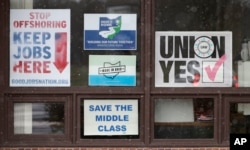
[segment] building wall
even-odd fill
[[[64,148],[58,147],[25,147],[15,147],[11,148],[0,148],[0,150],[229,150],[229,148],[227,147],[195,147],[189,147],[171,148],[164,147],[158,148],[145,148],[147,147],[141,148],[133,148],[119,147],[115,148],[101,147],[84,148],[74,147],[62,147]]]

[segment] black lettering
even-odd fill
[[[189,41],[190,39],[189,44],[189,58],[194,58],[195,56],[194,48],[195,38],[194,36],[190,36],[189,39],[190,37]]]
[[[199,71],[194,68],[196,68],[200,67],[200,66],[199,62],[195,61],[190,61],[189,63],[188,61],[187,67],[187,71],[193,75],[194,76],[187,76],[187,79],[189,83],[199,82],[200,78],[200,73]]]
[[[218,37],[214,36],[212,36],[211,39],[213,41],[214,45],[215,51],[212,53],[211,58],[217,58],[216,53],[216,49],[218,51],[219,57],[219,58],[223,56],[225,53],[225,37],[224,36],[222,37],[221,35],[220,40],[220,44],[219,46]]]
[[[175,61],[175,83],[186,83],[186,79],[185,78],[181,78],[180,76],[181,74],[185,74],[186,72],[186,70],[185,69],[181,69],[181,66],[185,66],[186,68],[186,62],[184,61]]]
[[[164,58],[171,58],[173,54],[173,36],[168,36],[168,52],[166,55],[166,38],[165,36],[161,36],[160,39],[160,53],[163,59]]]
[[[165,61],[159,61],[160,64],[163,72],[163,80],[166,84],[166,81],[168,84],[169,80],[169,73],[172,67],[173,63],[173,61],[168,61],[167,67],[166,68]]]
[[[183,43],[182,45],[181,38],[180,36],[176,36],[175,39],[175,58],[180,58],[180,53],[181,51],[182,58],[188,58],[188,36],[183,36]]]

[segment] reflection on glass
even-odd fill
[[[204,99],[198,98],[200,99],[155,99],[155,117],[154,132],[155,138],[170,139],[185,139],[189,138],[193,139],[198,138],[213,138],[213,134],[214,130],[213,126],[214,110],[214,106],[213,99]]]
[[[62,103],[15,103],[14,106],[14,133],[17,134],[63,134],[64,132],[64,104]]]
[[[250,103],[231,103],[230,106],[230,133],[235,134],[249,134],[250,132]]]
[[[156,0],[155,11],[155,31],[230,31],[233,33],[232,54],[233,58],[232,80],[233,78],[232,85],[234,87],[250,87],[250,74],[247,68],[250,68],[250,53],[246,51],[250,51],[250,28],[249,30],[250,22],[250,5],[249,1],[245,0],[229,0],[225,1],[219,0],[184,0]]]
[[[88,86],[88,69],[89,65],[88,63],[89,55],[136,55],[136,86],[140,85],[140,39],[140,0],[87,0],[51,0],[47,1],[35,0],[10,0],[10,8],[13,9],[70,9],[71,13],[71,39],[70,52],[71,60],[70,64],[71,76],[71,86]],[[131,51],[129,50],[103,50],[85,51],[83,47],[84,39],[84,31],[83,16],[87,13],[93,13],[106,14],[110,13],[123,14],[137,14],[137,45],[136,50]]]

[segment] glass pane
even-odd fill
[[[133,84],[132,86],[140,86],[140,52],[141,54],[140,45],[140,0],[90,0],[51,0],[47,1],[35,0],[21,0],[19,1],[11,0],[11,8],[28,9],[70,9],[71,16],[70,23],[71,31],[70,38],[70,70],[71,86],[93,86],[89,84],[89,72],[93,71],[89,69],[89,59],[90,55],[98,55],[109,56],[115,58],[119,58],[120,55],[125,56],[131,56],[135,57],[133,67],[133,78],[132,76]],[[124,27],[128,28],[132,23],[135,27],[135,42],[136,44],[134,50],[120,48],[114,49],[100,49],[88,50],[84,49],[84,14],[100,14],[105,15],[110,14],[121,15],[133,15],[133,21],[128,24],[122,24],[120,30],[126,32],[130,35],[130,30],[124,28]],[[122,82],[120,76],[122,77],[125,76],[123,80],[127,80],[131,72],[129,72],[131,66],[127,65],[127,67],[120,72],[115,72],[111,78],[105,76],[101,76],[109,81],[106,86],[115,86],[117,85],[108,84],[111,82],[115,84],[116,80]],[[126,36],[120,37],[118,41],[126,41]],[[110,63],[113,65],[120,61],[112,62],[110,59]],[[116,86],[131,86],[125,84]],[[125,48],[129,43],[123,44]],[[127,62],[131,61],[128,58]],[[55,62],[52,59],[51,62]],[[96,85],[99,86],[104,86],[102,85]],[[126,20],[130,21],[129,19]],[[118,46],[119,44],[115,45]]]
[[[64,112],[65,112],[63,103],[15,103],[14,106],[14,134],[64,134]]]
[[[249,134],[250,132],[250,103],[231,103],[230,106],[230,133],[235,134]]]
[[[220,0],[184,0],[186,1],[178,0],[156,0],[155,15],[155,31],[192,31],[196,32],[207,31],[213,31],[222,32],[232,32],[232,42],[228,42],[225,46],[232,44],[232,50],[230,58],[226,57],[232,61],[230,68],[230,75],[229,80],[226,78],[221,76],[221,80],[216,81],[223,82],[227,79],[229,84],[227,87],[250,87],[250,74],[247,68],[250,66],[250,28],[249,30],[250,22],[250,6],[248,1],[242,1],[230,0],[226,1]],[[195,81],[199,83],[203,83],[208,81],[204,70],[202,72],[197,64],[193,63],[194,73],[189,70],[187,70],[193,67],[183,65],[180,61],[178,65],[175,69],[182,68],[176,72],[182,74],[178,78],[189,81]],[[194,42],[193,44],[190,38],[191,44],[187,47],[185,47],[185,40],[181,38],[181,45],[183,52],[193,46],[195,50]],[[220,68],[216,72],[214,67],[214,76],[210,78],[212,83],[213,79],[217,79],[218,75],[227,75],[219,72]],[[201,49],[200,53],[208,47],[209,47],[208,43],[204,42],[197,48]],[[203,55],[207,55],[209,56],[203,60],[207,60],[213,57],[207,53]],[[193,84],[194,88],[201,85]],[[194,57],[199,60],[198,54]],[[197,35],[193,40],[198,40]],[[210,87],[218,87],[211,84]],[[227,71],[225,66],[223,72]],[[207,72],[208,76],[213,74]],[[189,53],[190,57],[192,57],[192,53]],[[215,66],[213,62],[210,66]],[[197,71],[200,72],[197,77]],[[214,39],[211,40],[216,43]],[[170,67],[165,69],[167,71]],[[207,37],[211,39],[211,36]],[[188,85],[192,86],[192,83]],[[182,72],[186,71],[186,73]]]
[[[196,99],[155,99],[155,113],[154,134],[155,138],[164,139],[186,139],[209,138],[213,138],[214,126],[214,106],[213,99],[205,99],[200,98]]]

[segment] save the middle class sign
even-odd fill
[[[138,124],[138,100],[136,99],[111,99],[113,100],[99,99],[93,100],[85,99],[84,102],[84,136],[97,135],[138,135],[139,131]]]

